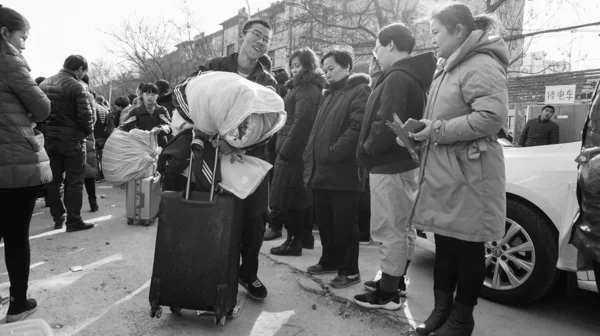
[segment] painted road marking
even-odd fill
[[[54,230],[46,232],[36,235],[29,237],[29,240],[31,240],[50,236],[65,232],[66,232],[66,228],[64,226],[62,229]],[[112,215],[108,215],[86,220],[87,223],[93,223],[97,225],[101,225],[98,222],[109,220],[112,218]],[[5,246],[3,242],[0,246],[1,247]]]
[[[42,265],[46,263],[44,262],[37,262],[39,263],[32,264],[30,265],[30,269],[32,269]],[[1,273],[0,276],[9,274],[6,271],[5,273]]]
[[[83,330],[93,323],[101,318],[109,312],[109,310],[121,304],[130,300],[144,290],[150,286],[150,279],[147,282],[127,296],[114,303],[107,308],[103,310],[100,314],[94,317],[89,318],[78,324],[74,326],[68,326],[55,332],[56,336],[64,335],[68,336],[75,335]]]
[[[74,273],[70,271],[44,279],[38,280],[30,281],[29,286],[29,290],[32,295],[36,291],[44,289],[48,290],[55,289],[59,289],[70,285],[77,281],[87,274],[91,273],[101,266],[105,265],[112,262],[123,260],[123,256],[120,254],[116,254],[100,260],[87,265],[83,266],[83,271]],[[5,282],[0,284],[0,291],[8,290],[11,282]]]
[[[250,336],[275,336],[278,332],[288,321],[295,313],[295,311],[284,311],[282,312],[262,312],[257,319],[249,335]]]

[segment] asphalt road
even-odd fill
[[[346,305],[329,298],[306,292],[295,281],[304,275],[295,273],[287,266],[261,256],[260,275],[269,290],[269,297],[263,302],[257,303],[246,297],[244,289],[240,287],[240,297],[244,302],[240,316],[223,326],[215,326],[212,317],[198,317],[194,311],[185,311],[179,316],[172,314],[166,306],[160,319],[151,319],[148,298],[156,231],[156,224],[149,227],[127,226],[124,214],[124,190],[98,185],[97,194],[107,197],[99,199],[100,212],[89,214],[87,201],[84,205],[83,214],[85,220],[93,220],[98,226],[90,231],[71,233],[54,230],[48,208],[43,208],[43,201],[37,204],[31,227],[31,249],[32,253],[29,295],[39,301],[39,309],[31,318],[42,318],[52,326],[56,335],[247,335],[258,336],[279,335],[400,335],[400,326],[376,315],[364,312],[351,305]],[[3,262],[0,268],[0,295],[8,297],[9,285],[5,267]],[[7,303],[0,307],[0,317],[4,316],[8,307]],[[72,266],[81,266],[84,270],[77,272],[71,271]]]

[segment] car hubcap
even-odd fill
[[[517,288],[525,282],[530,276],[534,268],[535,262],[535,248],[531,238],[523,228],[513,220],[507,218],[506,223],[506,232],[503,238],[497,241],[489,242],[485,244],[485,254],[486,276],[483,284],[487,287],[496,290],[509,290]]]

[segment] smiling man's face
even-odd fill
[[[256,60],[267,53],[272,36],[271,30],[260,24],[256,23],[251,26],[244,33],[242,44],[240,49],[240,53],[247,55],[251,59]]]

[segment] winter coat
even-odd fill
[[[0,42],[0,188],[19,188],[36,186],[48,183],[52,180],[52,175],[49,158],[44,148],[44,138],[41,132],[34,130],[32,122],[42,122],[50,113],[50,102],[46,95],[41,91],[29,74],[30,70],[23,56],[11,45],[6,42]]]
[[[44,135],[46,139],[54,139],[61,140],[65,139],[78,140],[83,140],[93,132],[93,118],[94,120],[93,108],[88,97],[89,92],[85,84],[81,82],[72,71],[63,68],[58,74],[48,78],[41,83],[40,87],[46,94],[51,102],[51,113],[45,123],[45,131]]]
[[[268,196],[267,180],[266,178],[254,193],[244,200],[246,216],[256,216],[263,215],[268,206]],[[206,65],[207,70],[231,72],[238,73],[237,63],[238,53],[234,53],[224,57],[218,57],[208,61]],[[266,87],[270,87],[277,92],[277,82],[273,76],[258,60],[255,68],[252,72],[246,79],[257,83]],[[268,155],[266,146],[262,145],[246,152],[247,155],[253,156],[264,160],[268,160]]]
[[[410,118],[417,120],[422,118],[427,99],[426,95],[436,68],[436,61],[433,52],[403,59],[397,62],[389,69],[379,77],[377,84],[367,103],[357,151],[359,165],[369,168],[372,174],[396,174],[418,168],[418,164],[414,161],[406,148],[398,146],[396,142],[396,135],[386,122],[392,122],[394,113],[404,122]]]
[[[294,209],[305,209],[311,204],[310,193],[304,186],[303,179],[304,167],[303,154],[316,117],[323,87],[327,84],[321,73],[305,73],[291,79],[286,85],[288,92],[284,100],[287,117],[286,123],[277,135],[275,150],[278,155],[274,167],[274,175],[271,187],[271,207],[275,209],[289,208]]]
[[[166,109],[170,118],[172,119],[174,107],[172,99],[172,93],[169,93],[158,97],[156,103]]]
[[[572,233],[571,243],[578,249],[585,258],[578,260],[579,263],[588,264],[590,260],[600,263],[600,191],[600,185],[595,184],[591,185],[584,180],[582,172],[584,166],[579,166],[579,172],[577,194],[581,213],[574,225]],[[600,85],[597,85],[590,109],[582,134],[582,150],[591,150],[600,148]],[[592,160],[597,160],[597,154],[588,158],[583,164],[588,163]]]
[[[95,147],[95,141],[94,132],[86,137],[86,147],[85,170],[85,178],[96,178],[98,169],[97,162]],[[99,108],[103,108],[99,104],[95,102],[93,95],[89,92],[88,97],[90,99],[90,103],[92,107],[93,114],[93,124],[95,124],[97,120],[97,116]]]
[[[102,143],[100,147],[102,148],[104,143],[109,136],[115,128],[114,121],[114,115],[105,107],[95,102],[96,112],[96,120],[94,126],[94,138],[98,141]]]
[[[502,147],[497,141],[497,134],[504,124],[508,113],[508,93],[506,71],[509,62],[507,46],[501,37],[490,37],[481,30],[475,30],[467,39],[447,60],[441,59],[432,84],[424,118],[432,121],[430,142],[426,149],[426,161],[419,186],[421,194],[416,206],[413,222],[416,228],[445,236],[472,242],[485,242],[499,239],[504,235],[506,210],[505,177],[505,167]]]
[[[525,127],[522,131],[519,140],[519,147],[526,147],[546,145],[557,144],[559,143],[559,126],[550,120],[542,121],[540,117],[528,121]]]
[[[364,192],[365,188],[365,180],[366,170],[357,168],[356,150],[366,104],[371,91],[370,85],[370,79],[367,74],[361,73],[351,75],[333,84],[325,91],[304,155],[305,166],[304,173],[304,179],[305,185],[313,189],[321,189]]]
[[[129,131],[134,128],[146,131],[150,131],[156,127],[161,127],[164,129],[157,133],[157,139],[159,147],[164,147],[167,142],[167,135],[170,131],[170,126],[171,122],[167,109],[159,105],[155,105],[155,109],[151,115],[143,104],[132,110],[129,114],[127,119],[120,125],[120,129],[127,131]]]

